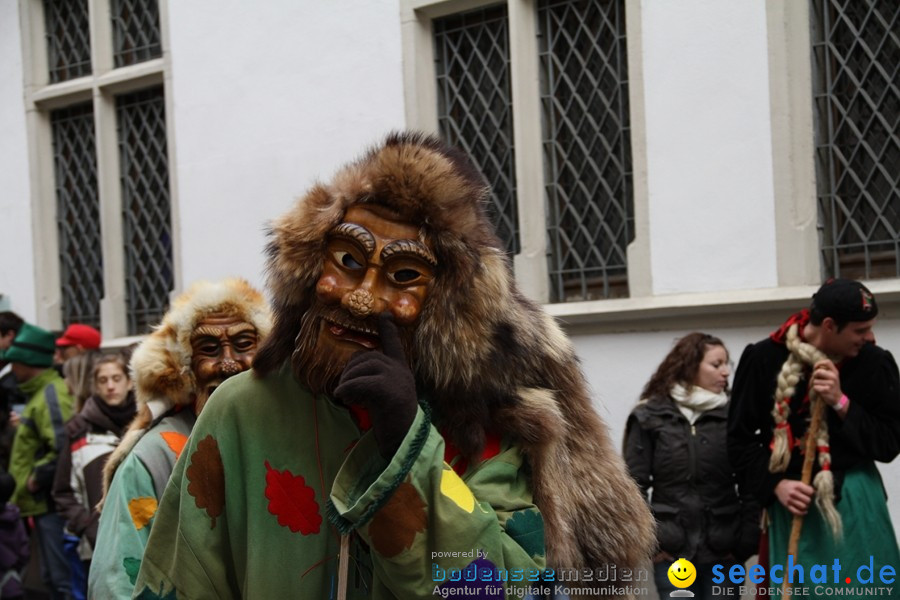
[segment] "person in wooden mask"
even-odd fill
[[[517,584],[507,576],[528,569],[606,567],[609,580],[649,559],[653,544],[653,519],[593,408],[571,344],[550,317],[516,290],[511,266],[483,209],[490,189],[463,154],[430,136],[396,133],[336,174],[329,184],[315,185],[292,210],[272,224],[268,271],[276,323],[254,362],[254,375],[227,382],[200,417],[160,507],[135,588],[142,593],[182,597],[271,598],[335,598],[416,598],[455,593],[464,584],[498,597]],[[454,568],[478,572],[477,582],[450,581]],[[613,585],[582,598],[621,594]]]

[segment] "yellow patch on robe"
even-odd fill
[[[442,474],[440,488],[442,494],[450,499],[463,510],[469,513],[473,512],[475,505],[475,499],[472,493],[468,487],[452,468],[445,464]]]

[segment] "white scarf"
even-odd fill
[[[680,384],[676,384],[670,389],[670,394],[679,410],[688,420],[691,424],[695,423],[699,416],[708,411],[725,405],[729,401],[726,392],[715,393],[698,386],[692,386],[687,389]]]

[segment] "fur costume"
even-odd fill
[[[191,367],[192,354],[191,337],[199,322],[211,314],[220,313],[237,316],[255,327],[260,341],[268,334],[271,327],[270,312],[263,296],[243,279],[230,278],[217,282],[198,281],[176,299],[158,327],[135,350],[130,363],[131,378],[134,382],[137,412],[116,450],[112,453],[104,468],[104,499],[116,470],[125,457],[156,420],[175,406],[191,406],[195,402],[196,380]]]
[[[509,258],[502,249],[484,210],[490,191],[483,178],[462,154],[430,136],[406,133],[390,135],[385,142],[339,172],[329,185],[317,185],[288,213],[274,223],[269,250],[269,282],[275,313],[274,330],[258,352],[253,369],[262,375],[272,372],[291,357],[303,314],[316,302],[315,285],[322,271],[327,235],[351,204],[377,204],[393,210],[420,229],[420,238],[430,244],[439,264],[414,332],[416,386],[429,400],[442,432],[470,459],[480,457],[488,429],[515,437],[530,462],[535,501],[544,516],[549,566],[568,568],[613,564],[634,569],[645,564],[655,545],[653,518],[608,436],[607,428],[593,408],[573,347],[553,319],[519,292],[513,279]]]

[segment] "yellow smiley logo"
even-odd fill
[[[667,573],[670,583],[677,588],[686,588],[693,584],[696,578],[697,572],[693,564],[685,558],[678,558],[669,568]]]

